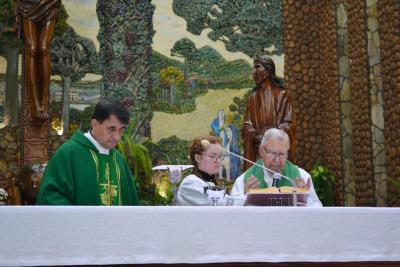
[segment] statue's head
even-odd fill
[[[274,61],[269,57],[265,55],[261,55],[254,60],[254,71],[253,75],[256,83],[258,84],[262,82],[266,79],[268,79],[273,86],[278,87],[283,87],[283,83],[281,79],[276,76],[276,69]]]

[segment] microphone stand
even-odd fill
[[[264,166],[264,165],[259,164],[243,157],[230,151],[223,148],[219,146],[212,144],[207,140],[204,139],[200,142],[205,146],[212,146],[223,151],[235,156],[243,160],[258,166],[270,172],[274,175],[278,175],[289,181],[290,181],[291,184],[293,189],[293,206],[297,206],[297,191],[294,182],[290,178]]]

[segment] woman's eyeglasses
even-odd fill
[[[225,159],[225,156],[223,155],[211,155],[203,154],[201,155],[209,157],[212,161],[217,161],[217,160],[221,161]]]

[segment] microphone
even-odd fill
[[[279,174],[275,174],[277,173],[273,174],[272,187],[278,187],[278,182],[280,181],[281,177],[281,175]]]

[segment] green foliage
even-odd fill
[[[173,10],[175,14],[184,18],[187,24],[187,30],[196,35],[200,35],[203,30],[209,30],[207,37],[214,41],[220,40],[224,43],[227,50],[231,52],[242,52],[253,58],[263,54],[276,55],[281,55],[283,52],[283,32],[282,21],[283,21],[281,0],[259,1],[227,0],[173,0]]]
[[[127,159],[128,163],[132,167],[134,175],[138,178],[140,184],[147,184],[151,182],[152,170],[152,166],[149,154],[147,148],[140,144],[136,144],[128,133],[124,133],[121,137],[121,139],[118,145],[118,149],[121,153]]]
[[[399,206],[400,204],[400,181],[396,179],[390,178],[388,178],[388,184],[387,188],[390,188],[390,192],[387,197],[386,206],[391,207]]]
[[[160,80],[167,83],[172,85],[176,85],[176,86],[183,82],[184,78],[184,77],[181,70],[173,66],[168,66],[160,71]]]
[[[310,172],[313,182],[315,190],[319,198],[324,206],[335,206],[334,187],[335,178],[334,176],[329,170],[328,168],[321,165],[315,165],[311,170]]]
[[[15,19],[14,14],[14,1],[12,0],[3,0],[1,1],[0,2],[0,37],[3,37],[4,34],[8,34],[9,33],[15,36],[17,35],[13,32],[14,23]]]
[[[140,188],[139,195],[140,193],[140,205],[154,206],[158,206],[160,205],[165,206],[171,204],[173,197],[172,189],[169,185],[166,189],[166,195],[164,196],[160,194],[160,190],[159,185],[153,183]]]
[[[181,114],[191,112],[195,110],[196,106],[194,101],[188,100],[190,101],[180,101],[176,103],[172,104],[164,101],[158,101],[154,103],[153,108],[154,111],[159,111],[167,113],[177,114]]]
[[[61,36],[69,26],[67,22],[68,17],[69,17],[63,4],[61,4],[59,11],[59,13],[57,19],[54,35],[57,36]]]
[[[171,137],[161,139],[158,143],[147,142],[143,144],[149,149],[152,159],[153,165],[172,164],[177,165],[182,165],[191,164],[188,155],[188,151],[189,141],[180,139],[176,136],[169,136]]]
[[[239,128],[237,129],[241,129],[243,125],[244,114],[247,106],[247,102],[248,98],[252,91],[253,90],[248,90],[243,96],[242,98],[238,97],[234,97],[233,99],[233,103],[229,106],[229,110],[234,114],[234,124]]]
[[[247,102],[248,98],[252,91],[253,90],[248,90],[241,98],[237,96],[233,98],[232,102],[233,102],[229,107],[230,112],[232,112],[233,116],[233,121],[232,123],[241,131],[243,127],[244,119],[244,114],[247,106]],[[243,148],[243,139],[242,134],[238,134],[238,141],[239,147]]]
[[[150,74],[150,78],[152,81],[152,90],[149,90],[150,93],[149,98],[152,103],[158,102],[152,105],[153,110],[161,110],[156,108],[162,103],[168,103],[165,98],[165,93],[163,84],[160,81],[160,71],[165,68],[169,66],[173,66],[179,69],[184,69],[184,64],[176,60],[171,59],[152,49],[151,55]],[[163,98],[158,101],[159,98]]]
[[[180,63],[182,62],[170,58],[154,50],[152,50],[151,63],[151,70],[154,72],[159,74],[161,70],[162,69],[167,67],[168,66],[172,66],[176,67],[180,69],[183,69],[184,67],[183,63]]]
[[[226,63],[226,61],[217,50],[211,47],[212,46],[205,46],[199,49],[200,57],[202,61],[202,64],[217,64]]]
[[[138,190],[141,204],[154,204],[161,201],[162,197],[157,194],[156,187],[152,182],[152,165],[149,152],[147,148],[144,145],[136,143],[132,137],[135,127],[135,122],[132,120],[129,125],[128,129],[124,132],[119,143],[118,144],[117,148],[121,153],[127,161],[130,167],[132,172],[136,178],[136,183]]]
[[[174,43],[174,45],[171,50],[171,56],[183,57],[184,59],[185,64],[184,73],[185,79],[186,79],[188,72],[193,69],[195,62],[199,60],[199,53],[196,47],[195,46],[194,42],[187,38],[182,38]]]
[[[15,19],[14,14],[14,0],[2,0],[0,3],[0,55],[5,55],[7,50],[9,46],[19,46],[23,43],[17,38],[17,34],[14,30],[14,23]]]
[[[59,116],[61,112],[61,102],[53,101],[51,101],[49,107],[49,112],[52,116],[53,115],[55,114]]]

